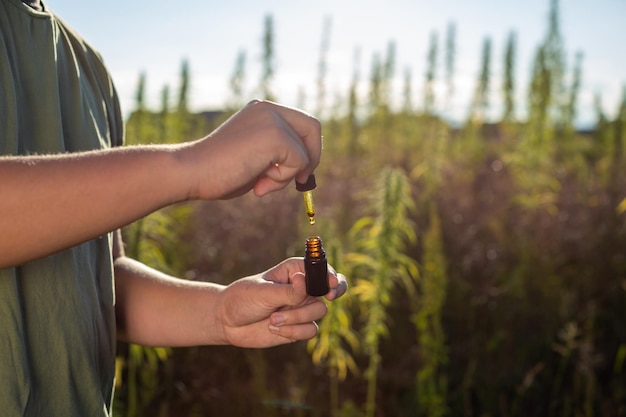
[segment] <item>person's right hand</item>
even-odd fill
[[[253,189],[258,197],[283,188],[293,179],[304,183],[319,163],[321,151],[321,125],[317,119],[301,111],[264,101],[253,101],[205,138],[192,142],[174,145],[144,145],[82,152],[8,157],[0,156],[0,211],[3,215],[0,219],[0,267],[13,266],[54,253],[110,232],[168,205],[192,199],[222,199],[236,197]]]
[[[301,183],[305,181],[319,163],[322,145],[321,128],[320,122],[312,116],[301,111],[270,102],[254,100],[244,107],[208,136],[204,138],[181,147],[180,155],[186,169],[190,186],[189,199],[225,199],[238,196],[252,190],[258,197],[283,188],[294,178]]]

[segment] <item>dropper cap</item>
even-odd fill
[[[316,188],[316,182],[315,175],[311,174],[305,183],[295,182],[297,191],[303,192],[312,190]]]

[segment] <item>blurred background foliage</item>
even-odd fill
[[[299,193],[290,188],[261,199],[248,195],[233,201],[197,202],[168,207],[124,229],[128,255],[183,278],[224,283],[264,270],[288,256],[302,256],[306,235],[322,235],[330,262],[350,279],[350,293],[330,305],[317,337],[310,341],[260,351],[221,346],[168,349],[119,344],[116,414],[127,416],[562,416],[626,416],[626,199],[625,156],[626,93],[613,119],[598,103],[596,126],[582,131],[575,126],[577,101],[583,68],[581,53],[568,60],[558,28],[558,3],[553,0],[545,38],[535,51],[530,85],[517,85],[514,77],[516,62],[515,32],[508,37],[501,85],[492,85],[491,39],[484,41],[474,94],[465,120],[452,122],[441,117],[454,91],[455,26],[451,24],[444,38],[431,36],[421,100],[415,100],[410,72],[404,73],[403,91],[391,91],[395,77],[394,44],[372,59],[367,97],[356,94],[362,71],[355,62],[352,86],[329,97],[325,82],[325,55],[330,42],[325,23],[320,58],[315,112],[323,121],[325,141],[322,163],[316,172],[319,186],[315,193],[318,224],[314,230],[308,224]],[[186,101],[192,84],[188,63],[183,61],[177,94],[163,87],[161,109],[148,109],[144,100],[147,74],[139,76],[135,108],[127,122],[127,144],[185,141],[205,135],[253,97],[277,99],[272,90],[274,61],[272,16],[264,18],[262,69],[257,92],[242,91],[247,71],[246,53],[238,55],[223,110],[191,114]],[[495,120],[487,119],[494,94],[502,96],[502,113]],[[514,97],[518,90],[526,91],[525,108],[516,108]],[[445,93],[436,95],[435,82],[446,85]]]

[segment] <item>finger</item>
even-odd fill
[[[278,181],[266,176],[262,176],[256,180],[253,189],[254,194],[258,197],[262,197],[269,193],[283,189],[292,181],[290,180],[284,180]],[[293,175],[289,177],[293,179]]]
[[[293,257],[282,261],[282,262],[263,273],[262,277],[267,281],[275,282],[276,283],[289,284],[293,282],[293,277],[299,274],[304,274],[304,262],[302,257]]]
[[[348,286],[346,277],[342,274],[336,272],[336,275],[330,275],[329,273],[330,291],[324,297],[330,301],[337,299],[346,293]]]
[[[311,115],[299,110],[285,106],[272,103],[274,111],[293,129],[305,147],[309,161],[306,168],[300,172],[296,178],[297,182],[305,182],[308,177],[318,165],[320,161],[322,147],[321,122]]]
[[[296,308],[282,310],[272,313],[270,317],[270,324],[277,327],[300,324],[321,319],[327,312],[328,308],[325,303],[316,299],[311,297],[308,302],[301,306]]]
[[[328,265],[328,279],[330,290],[324,297],[330,301],[337,299],[342,296],[347,290],[348,285],[346,277],[343,274],[337,273],[335,269],[330,265]]]
[[[264,320],[247,326],[234,328],[229,329],[231,345],[248,348],[263,348],[276,346],[297,341],[288,338],[281,335],[281,331],[269,324],[268,320]],[[294,333],[290,331],[285,331],[284,334],[291,335]],[[298,331],[301,335],[305,335],[305,332]]]
[[[261,285],[256,290],[257,292],[256,297],[264,302],[266,306],[276,309],[288,306],[297,306],[302,304],[307,299],[306,286],[304,282],[304,274],[300,272],[296,272],[291,279],[292,283],[281,284],[283,283],[269,281],[267,285]]]
[[[303,174],[300,172],[308,172],[310,164],[309,156],[310,150],[306,148],[305,144],[297,131],[279,114],[272,108],[272,113],[274,116],[275,122],[280,128],[276,133],[284,137],[284,143],[289,144],[272,162],[258,179],[253,190],[257,196],[262,196],[270,192],[280,190],[290,183],[293,178]],[[279,106],[272,103],[275,107]]]
[[[294,273],[291,277],[291,282],[293,286],[295,294],[307,294],[306,289],[306,280],[305,273],[299,271]]]
[[[293,169],[290,173],[284,174],[283,172],[284,178],[280,179],[273,178],[269,176],[265,175],[258,178],[255,183],[253,189],[254,194],[258,197],[262,197],[272,192],[280,190],[284,188],[291,183],[291,179],[294,178],[297,173],[297,170]]]
[[[318,325],[314,322],[311,322],[302,324],[289,326],[281,326],[281,327],[270,325],[268,330],[273,334],[285,339],[283,343],[293,342],[293,341],[310,339],[316,335],[318,331]]]

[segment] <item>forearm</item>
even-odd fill
[[[115,260],[116,306],[118,340],[150,346],[189,346],[227,343],[216,316],[217,300],[224,287],[213,283],[197,282],[177,279],[164,274],[129,258],[123,256]]]
[[[14,265],[52,253],[106,233],[135,220],[152,211],[184,198],[176,177],[178,170],[174,148],[162,147],[129,147],[102,151],[73,154],[0,158],[0,267]]]
[[[307,295],[303,270],[304,266],[302,258],[290,258],[264,272],[239,279],[226,286],[209,283],[180,280],[160,273],[122,255],[116,259],[115,268],[116,290],[116,307],[118,339],[150,346],[187,346],[227,344],[242,347],[269,347],[313,337],[318,332],[314,321],[323,318],[327,308],[323,301]],[[329,283],[332,290],[326,295],[329,300],[341,295],[345,290],[345,278],[329,269]]]
[[[318,164],[321,150],[321,128],[317,120],[306,114],[268,102],[253,101],[204,139],[184,144],[119,148],[85,153],[42,156],[0,157],[0,268],[18,264],[47,255],[109,232],[161,207],[190,198],[210,200],[235,197],[253,190],[259,196],[284,188],[293,178],[306,179]]]

